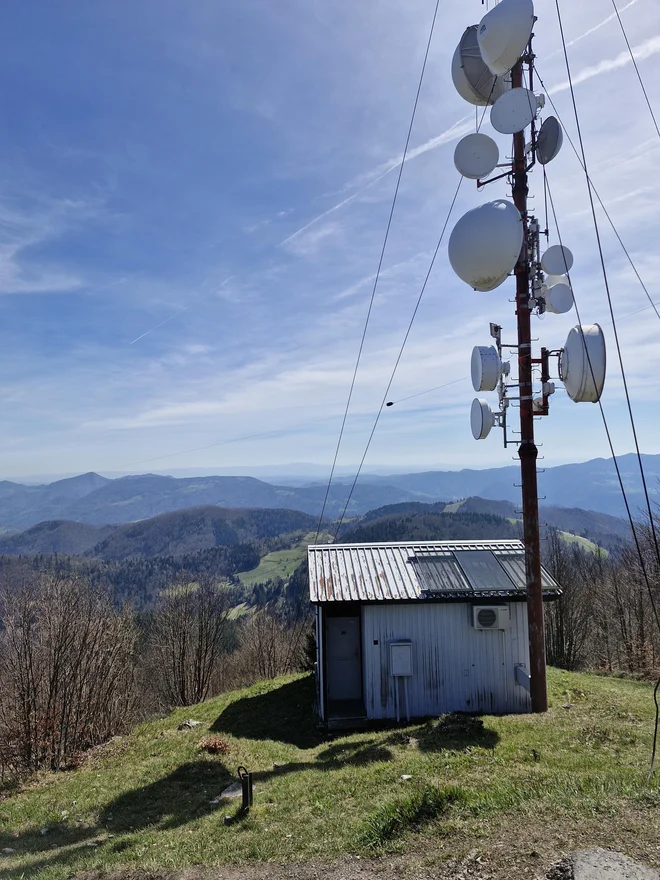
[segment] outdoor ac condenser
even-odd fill
[[[508,628],[510,623],[509,609],[508,606],[473,606],[473,624],[475,629],[482,630],[503,630]]]

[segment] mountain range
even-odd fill
[[[187,508],[208,505],[230,508],[270,508],[295,510],[319,517],[326,493],[327,484],[319,482],[293,486],[271,484],[252,477],[220,476],[177,478],[170,476],[146,474],[109,479],[93,472],[43,485],[27,485],[6,481],[0,482],[0,526],[5,533],[25,529],[45,521],[62,520],[100,526],[128,523]],[[474,497],[519,504],[519,469],[514,465],[502,468],[381,475],[364,475],[355,487],[346,516],[355,517],[382,506],[407,502],[444,502]],[[549,468],[539,476],[539,489],[545,497],[544,503],[551,506],[579,508],[621,517],[625,511],[612,459],[595,459],[587,462]],[[635,512],[642,506],[643,494],[636,456],[624,455],[618,461],[631,509]],[[349,489],[344,475],[332,483],[324,513],[331,520],[343,512]],[[652,500],[657,500],[660,474],[660,455],[645,455],[642,459]]]
[[[318,519],[304,512],[282,509],[232,509],[215,506],[201,506],[167,513],[127,524],[101,526],[64,520],[45,521],[16,534],[0,536],[0,554],[11,556],[30,556],[42,554],[60,554],[118,561],[137,558],[175,557],[213,549],[285,537],[282,546],[313,539]],[[353,542],[368,542],[380,540],[514,538],[520,536],[520,517],[511,502],[471,498],[461,502],[427,504],[419,502],[406,502],[375,509],[344,524],[338,539]],[[619,547],[629,539],[628,525],[621,519],[604,514],[576,509],[549,507],[543,509],[543,519],[546,525],[611,550]]]

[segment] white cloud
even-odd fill
[[[78,273],[64,269],[34,257],[31,250],[56,240],[70,228],[97,216],[99,209],[98,202],[68,199],[50,200],[37,196],[27,196],[20,199],[24,207],[11,207],[8,199],[0,200],[0,294],[58,293],[77,290],[84,282]]]

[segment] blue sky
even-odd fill
[[[0,323],[2,434],[0,476],[204,468],[208,470],[306,461],[330,466],[381,246],[434,5],[433,0],[258,0],[236,3],[166,1],[11,3],[5,7],[0,35]],[[453,152],[457,139],[474,128],[474,111],[452,89],[448,63],[464,27],[479,20],[485,8],[476,0],[442,3],[340,461],[346,465],[359,460],[456,185]],[[468,415],[473,392],[468,378],[471,346],[488,343],[488,322],[497,321],[513,332],[512,284],[476,295],[453,275],[443,246],[392,390],[395,400],[459,378],[465,380],[386,409],[367,461],[370,466],[482,468],[511,462],[496,433],[479,445],[471,439]],[[591,175],[654,299],[660,300],[658,139],[608,0],[587,0],[564,6],[565,26]],[[649,304],[608,227],[602,233],[642,451],[657,452],[658,321]],[[548,171],[566,243],[575,252],[574,291],[585,322],[609,322],[583,176],[567,143]],[[608,455],[598,409],[555,394],[551,417],[538,425],[547,465]],[[654,0],[620,0],[623,18],[659,118],[660,8]],[[575,130],[552,0],[536,3],[538,68],[573,136]],[[611,349],[604,402],[618,454],[632,449],[616,359]],[[540,344],[558,348],[576,319],[574,313],[534,322]],[[466,183],[453,216],[506,193],[503,183],[481,193]],[[542,210],[542,176],[536,171],[531,181],[537,209]],[[234,443],[223,441],[269,431],[272,435]],[[497,134],[502,155],[509,145]]]

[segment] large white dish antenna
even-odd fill
[[[573,327],[570,331],[560,358],[560,375],[570,398],[575,402],[597,402],[602,394],[606,371],[606,349],[603,331],[598,324]]]
[[[502,366],[500,358],[497,350],[494,346],[474,346],[471,359],[471,374],[473,387],[476,392],[485,391],[493,391],[497,386],[501,374]]]
[[[451,265],[458,277],[475,290],[482,291],[493,290],[503,282],[515,266],[520,254],[523,242],[523,227],[520,213],[513,203],[505,200],[497,200],[480,206],[466,213],[457,223],[452,231],[448,245],[448,254]]]
[[[494,170],[499,160],[499,150],[495,141],[487,135],[479,133],[474,133],[462,138],[456,146],[454,154],[454,163],[457,170],[463,177],[475,180],[486,177]]]
[[[553,245],[545,251],[541,258],[541,268],[549,275],[562,275],[570,271],[573,265],[573,254],[568,248],[562,245]]]
[[[546,307],[546,311],[556,314],[563,314],[570,311],[574,303],[572,291],[569,285],[564,283],[557,283],[548,289],[545,296]]]
[[[491,124],[496,131],[506,134],[513,134],[524,130],[535,118],[537,110],[537,99],[532,91],[524,88],[515,88],[507,92],[496,101],[491,110],[490,117]]]
[[[534,20],[534,9],[532,0],[500,0],[502,1],[483,17],[478,27],[477,33],[479,46],[483,60],[493,74],[501,75],[507,73],[516,63],[525,51],[531,36]]]
[[[541,165],[545,165],[552,161],[559,152],[563,143],[563,130],[557,119],[553,116],[549,116],[542,124],[536,140],[536,157]]]
[[[485,106],[493,103],[506,91],[512,87],[510,77],[496,77],[489,69],[481,57],[477,36],[477,24],[466,29],[454,53],[452,60],[451,72],[454,85],[461,97],[469,103],[479,106]]]
[[[472,402],[470,419],[472,432],[474,439],[479,440],[487,437],[495,423],[495,418],[491,408],[486,400],[475,398]]]

